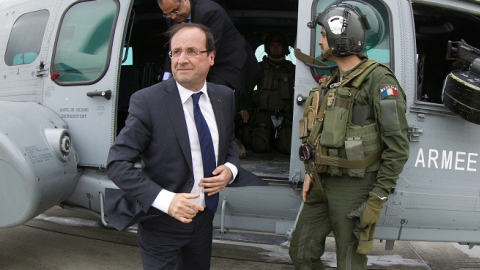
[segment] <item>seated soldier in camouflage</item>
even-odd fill
[[[268,36],[265,40],[265,51],[268,55],[260,62],[261,70],[247,85],[245,92],[240,97],[239,106],[242,119],[246,123],[250,120],[253,127],[251,134],[251,144],[255,152],[266,152],[270,151],[272,140],[274,140],[277,149],[284,153],[290,153],[292,120],[293,112],[293,103],[295,71],[295,67],[290,61],[285,60],[285,56],[289,54],[288,41],[286,36],[282,34],[277,33]],[[251,120],[248,110],[251,105],[255,109]],[[257,90],[253,91],[256,84]]]

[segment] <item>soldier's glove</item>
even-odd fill
[[[375,231],[376,227],[376,223],[380,218],[382,207],[388,197],[380,197],[374,193],[370,191],[368,200],[361,205],[358,209],[348,214],[347,213],[347,218],[358,218],[356,221],[356,228],[354,229],[354,233],[359,240],[359,244],[357,249],[357,253],[366,254],[373,248],[373,238]]]

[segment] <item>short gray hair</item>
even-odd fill
[[[205,46],[207,51],[210,52],[215,50],[215,45],[214,38],[212,33],[208,27],[202,24],[192,23],[179,23],[181,24],[176,24],[172,27],[165,33],[168,38],[169,38],[170,47],[171,49],[171,41],[174,35],[180,30],[184,28],[197,28],[201,30],[205,33],[206,38],[206,42]]]

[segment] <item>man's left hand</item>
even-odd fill
[[[374,224],[380,219],[381,215],[382,206],[386,201],[388,197],[380,197],[371,191],[369,194],[368,200],[361,205],[358,209],[348,214],[347,213],[347,218],[359,218],[359,221],[357,225],[358,229],[365,228],[369,225]]]
[[[347,218],[358,218],[355,223],[356,227],[353,232],[357,237],[359,239],[359,243],[357,247],[357,253],[363,254],[367,254],[373,247],[373,239],[376,227],[376,222],[380,219],[382,207],[388,197],[380,197],[374,193],[370,191],[368,200],[361,205],[358,209],[348,214],[347,213]]]
[[[209,178],[202,178],[202,179],[199,185],[205,188],[201,191],[209,194],[207,195],[209,196],[213,195],[224,189],[228,183],[232,180],[233,175],[229,168],[228,167],[224,165],[220,165],[211,173],[215,176],[213,176]]]

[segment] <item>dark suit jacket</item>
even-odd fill
[[[215,64],[210,68],[209,77],[214,81],[213,77],[218,77],[225,81],[239,91],[243,91],[248,80],[261,70],[251,47],[235,28],[230,18],[222,7],[215,2],[208,0],[190,0],[191,8],[191,22],[198,23],[208,26],[212,32],[215,40],[216,55],[215,60]],[[171,68],[171,63],[168,57],[165,70],[170,72]],[[168,18],[167,25],[170,26],[178,22]]]
[[[141,90],[133,94],[130,99],[129,115],[123,128],[110,149],[107,164],[107,174],[114,183],[134,199],[144,212],[148,211],[156,197],[163,188],[176,193],[189,193],[194,183],[191,152],[184,113],[179,93],[174,79],[172,78],[166,81]],[[234,117],[235,113],[234,98],[232,90],[223,86],[207,83],[207,91],[212,104],[218,128],[219,135],[218,166],[228,162],[239,167],[239,158],[234,140]],[[141,157],[142,163],[142,170],[137,169],[133,166]],[[161,214],[161,210],[156,213]]]

